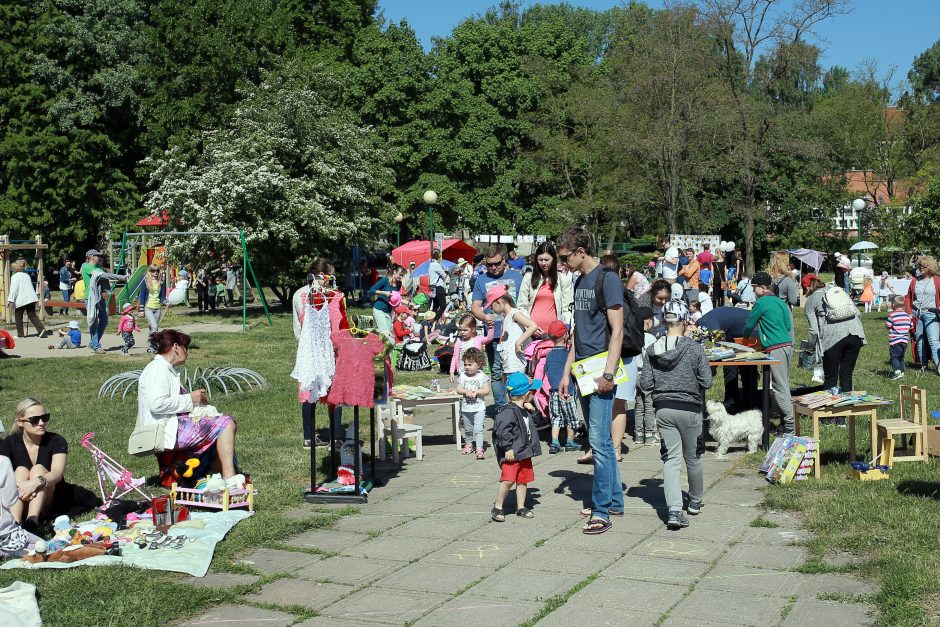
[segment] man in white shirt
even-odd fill
[[[670,246],[666,251],[663,258],[662,271],[662,278],[672,283],[676,282],[678,275],[678,268],[679,252],[677,246]]]

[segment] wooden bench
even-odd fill
[[[43,302],[43,306],[49,309],[61,309],[65,308],[86,309],[86,302],[82,301],[61,301],[49,300]]]

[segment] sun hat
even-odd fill
[[[663,314],[665,322],[678,322],[688,320],[690,315],[689,309],[685,301],[673,298],[663,306]]]
[[[127,313],[133,310],[134,306],[130,303],[126,303],[122,308],[122,313]]]
[[[68,323],[68,328],[73,329],[79,329],[79,325],[78,321],[73,320]]]
[[[528,377],[522,372],[514,372],[507,377],[506,384],[506,390],[513,396],[521,396],[530,391],[541,389],[542,383],[541,379],[534,379],[530,381]]]
[[[464,258],[460,257],[462,258],[458,258],[458,260],[456,263],[457,266],[462,266],[466,265],[467,261]]]
[[[486,300],[484,304],[484,308],[490,308],[497,299],[508,294],[508,287],[504,284],[499,284],[492,287],[487,291]]]
[[[557,338],[564,336],[568,331],[567,326],[560,320],[553,320],[548,326],[547,331],[546,329],[547,334]]]
[[[436,316],[434,312],[432,311],[427,311],[422,314],[422,318],[426,321],[430,321],[434,320]]]
[[[771,276],[765,272],[756,272],[751,278],[751,284],[757,286],[770,287],[773,283]]]

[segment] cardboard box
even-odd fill
[[[940,425],[928,425],[927,430],[927,449],[928,455],[940,457]]]

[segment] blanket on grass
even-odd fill
[[[186,543],[179,549],[164,548],[153,550],[146,548],[142,549],[133,543],[124,544],[122,556],[98,556],[72,563],[43,563],[31,564],[19,559],[12,559],[1,565],[0,569],[10,569],[69,568],[83,566],[116,565],[126,565],[149,569],[162,570],[186,573],[198,577],[206,576],[217,543],[222,540],[231,528],[241,521],[251,516],[252,512],[241,510],[231,510],[223,512],[192,512],[190,520],[171,526],[169,535],[173,536],[184,535],[196,541]]]

